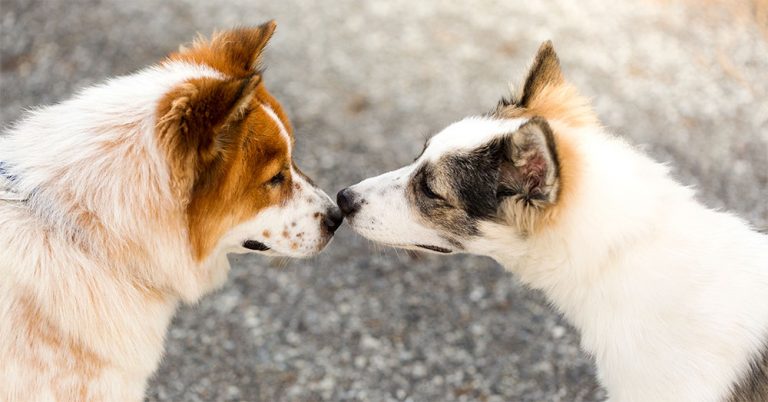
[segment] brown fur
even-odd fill
[[[567,210],[569,203],[578,187],[580,159],[580,155],[574,139],[564,134],[571,127],[580,127],[600,124],[586,99],[581,96],[573,85],[566,81],[562,73],[559,61],[550,40],[541,45],[525,78],[522,91],[517,97],[510,100],[502,100],[494,114],[502,118],[529,118],[544,117],[552,127],[555,139],[557,156],[560,165],[558,194],[555,202],[546,205],[532,214],[517,210],[509,211],[509,216],[515,217],[514,221],[529,233],[538,232],[557,223],[562,211]]]
[[[223,80],[208,78],[188,81],[172,90],[158,106],[158,136],[171,161],[177,163],[171,176],[180,194],[191,194],[186,204],[189,221],[189,235],[194,254],[199,261],[205,258],[223,233],[252,216],[259,210],[280,203],[292,194],[289,149],[280,133],[280,128],[260,106],[265,105],[271,107],[290,134],[293,130],[281,106],[265,88],[258,71],[243,68],[257,63],[264,45],[274,29],[274,23],[268,23],[256,29],[240,29],[216,34],[210,42],[196,41],[193,47],[170,56],[172,60],[188,60],[209,65],[237,77]],[[266,185],[270,178],[280,172],[285,175],[285,181],[278,187]]]
[[[526,76],[522,90],[517,97],[510,100],[502,100],[497,109],[495,114],[505,118],[531,117],[540,116],[550,120],[558,120],[571,126],[576,127],[599,124],[596,116],[592,110],[587,99],[581,96],[573,85],[566,81],[563,76],[558,58],[550,41],[546,41],[540,46],[533,63]]]
[[[188,61],[194,64],[205,64],[234,78],[243,78],[251,75],[256,71],[264,48],[276,29],[276,24],[273,20],[254,28],[239,28],[222,32],[214,33],[210,41],[199,36],[189,47],[182,46],[179,51],[170,55],[169,60],[173,61],[177,60]]]
[[[83,345],[65,335],[45,316],[31,296],[27,295],[19,298],[18,305],[14,310],[18,312],[16,316],[18,328],[24,328],[24,342],[30,345],[29,350],[38,350],[36,354],[27,355],[30,365],[43,373],[52,369],[57,374],[52,380],[57,399],[62,400],[87,400],[88,389],[87,385],[105,366],[103,359],[96,355]],[[46,350],[57,351],[49,354],[39,353],[41,345]]]
[[[581,175],[580,166],[582,166],[581,155],[573,141],[577,139],[559,134],[556,128],[554,133],[560,166],[559,187],[557,200],[555,203],[544,210],[533,229],[537,231],[542,231],[555,226],[563,212],[568,210],[577,190],[579,187],[578,182]]]

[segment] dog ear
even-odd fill
[[[548,86],[556,87],[565,83],[565,81],[560,67],[560,63],[551,41],[546,41],[540,45],[532,65],[527,73],[519,103],[522,107],[529,107],[534,99]]]
[[[559,185],[559,163],[552,131],[546,120],[540,117],[533,117],[516,131],[501,138],[499,173],[497,188],[497,197],[500,203],[511,199],[518,205],[521,201],[523,206],[542,207],[555,202],[557,197]]]
[[[203,78],[193,79],[179,85],[168,93],[159,104],[157,112],[157,128],[160,144],[176,156],[175,161],[191,161],[199,168],[207,165],[216,159],[224,156],[229,147],[239,136],[238,127],[246,115],[256,88],[260,82],[259,75],[250,78],[225,80],[213,78]]]
[[[214,33],[210,41],[200,37],[194,41],[190,47],[180,47],[179,52],[170,55],[170,60],[184,60],[199,64],[206,64],[218,70],[226,73],[234,77],[245,77],[257,73],[263,51],[276,29],[276,23],[271,20],[257,27],[242,27]]]
[[[522,89],[510,98],[502,98],[498,104],[494,113],[498,116],[506,118],[513,118],[539,116],[552,120],[557,120],[573,126],[598,125],[598,120],[591,107],[589,100],[580,95],[576,88],[565,79],[561,69],[559,60],[551,41],[547,41],[541,44],[530,68],[524,79]]]

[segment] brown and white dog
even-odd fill
[[[600,377],[611,398],[618,401],[768,401],[768,239],[731,214],[711,210],[697,202],[691,189],[674,182],[666,168],[603,129],[587,103],[562,76],[559,62],[550,42],[540,48],[520,93],[511,100],[503,100],[493,112],[454,123],[430,139],[421,155],[411,165],[364,181],[340,192],[336,199],[352,227],[363,236],[388,245],[444,253],[460,252],[492,256],[531,287],[542,290],[556,307],[581,331],[583,348],[595,357]]]
[[[256,28],[241,28],[215,34],[210,41],[200,39],[152,67],[85,89],[66,102],[32,111],[0,137],[0,345],[0,401],[141,401],[146,381],[161,359],[165,331],[179,301],[192,302],[224,282],[229,268],[226,253],[256,252],[269,255],[304,257],[321,252],[343,219],[332,200],[306,177],[291,160],[294,141],[291,125],[279,104],[265,88],[258,62],[276,26],[271,22]]]

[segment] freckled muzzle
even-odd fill
[[[228,235],[229,239],[236,240],[237,248],[235,252],[257,252],[272,256],[283,256],[301,258],[316,255],[326,247],[344,220],[344,214],[326,193],[309,182],[301,174],[294,174],[294,179],[292,196],[285,202],[264,209],[251,219],[235,228]]]
[[[326,212],[319,217],[321,227],[328,237],[332,236],[337,229],[339,228],[343,221],[344,217],[340,209],[333,205],[332,207],[328,208]],[[251,239],[243,241],[242,246],[247,249],[255,251],[267,251],[272,248],[264,242]],[[284,237],[288,237],[288,232],[286,231]],[[262,234],[267,234],[270,232],[266,231]]]

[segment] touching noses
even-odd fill
[[[350,217],[360,210],[360,204],[359,200],[356,199],[356,195],[350,188],[346,188],[338,192],[337,197],[337,204],[344,216]]]
[[[339,228],[343,221],[344,217],[341,210],[337,207],[333,205],[326,213],[322,220],[323,226],[332,234]]]

